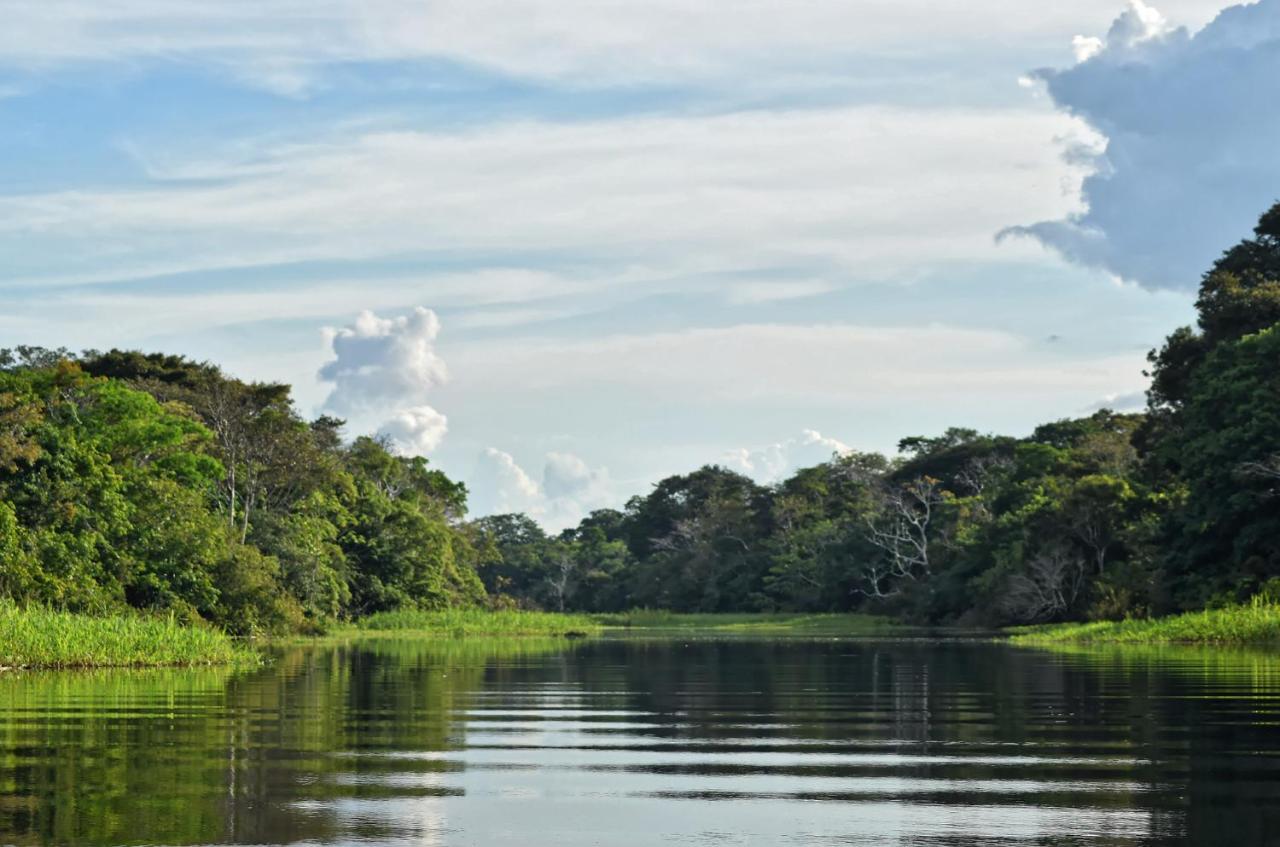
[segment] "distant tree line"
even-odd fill
[[[1277,590],[1280,556],[1280,213],[1279,204],[1262,217],[1253,237],[1228,250],[1202,278],[1198,327],[1177,329],[1151,356],[1149,404],[1143,415],[1108,412],[1043,425],[1023,439],[952,428],[939,436],[903,438],[896,458],[864,453],[838,456],[769,487],[715,465],[664,480],[620,509],[594,511],[577,526],[553,536],[525,514],[466,519],[466,489],[419,458],[398,457],[375,438],[344,442],[339,419],[303,420],[284,385],[240,382],[211,365],[169,355],[18,348],[0,351],[0,597],[87,610],[129,606],[170,610],[239,631],[304,630],[383,609],[481,604],[592,611],[646,607],[698,612],[878,610],[915,621],[985,624],[1122,617],[1201,607]]]

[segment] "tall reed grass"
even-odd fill
[[[57,611],[36,607],[20,608],[10,603],[0,603],[0,667],[19,668],[160,667],[247,663],[257,661],[257,654],[248,648],[238,645],[225,633],[209,627],[183,625],[168,617],[153,617],[130,613],[93,616]]]
[[[1280,603],[1256,597],[1253,602],[1157,619],[1131,619],[1122,621],[1050,625],[1017,629],[1011,639],[1014,643],[1035,644],[1108,643],[1144,644],[1211,644],[1232,645],[1280,643]]]
[[[595,634],[601,630],[601,625],[587,615],[510,610],[448,609],[436,611],[400,610],[376,613],[355,622],[358,629],[368,631],[404,631],[423,632],[454,637],[483,636],[552,636],[557,637]]]
[[[679,613],[662,610],[637,609],[626,612],[595,615],[596,619],[607,626],[639,630],[661,631],[666,630],[752,635],[821,635],[840,636],[881,635],[905,629],[887,618],[863,614],[750,613]]]

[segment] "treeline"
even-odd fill
[[[339,434],[343,422],[327,417],[305,422],[293,406],[288,385],[239,382],[211,366],[177,357],[115,351],[72,356],[66,351],[24,347],[0,352],[0,597],[77,611],[104,611],[125,606],[172,610],[184,617],[213,621],[234,632],[307,631],[330,621],[398,607],[438,608],[481,603],[485,592],[476,574],[478,554],[471,529],[463,524],[466,489],[419,459],[398,458],[376,440],[361,437],[346,445]]]
[[[124,351],[71,353],[33,348],[0,351],[0,598],[93,612],[131,605],[210,620],[236,632],[306,630],[379,611],[487,605],[606,612],[642,607],[689,611],[843,611],[869,608],[917,621],[985,624],[1122,617],[1214,605],[1276,590],[1280,558],[1280,211],[1279,204],[1260,220],[1254,236],[1229,250],[1202,279],[1198,328],[1179,329],[1150,357],[1152,382],[1146,414],[1100,413],[1041,426],[1023,439],[952,428],[938,437],[904,438],[898,456],[842,455],[769,487],[717,466],[666,479],[619,510],[597,510],[572,529],[551,536],[526,515],[466,519],[466,489],[420,459],[398,457],[373,438],[344,441],[339,419],[303,420],[284,385],[241,382],[211,365],[172,356]]]
[[[524,516],[497,516],[477,522],[499,549],[498,559],[482,561],[480,572],[490,593],[553,608],[612,610],[643,606],[689,611],[878,609],[917,621],[987,624],[1126,617],[1216,605],[1276,590],[1280,570],[1280,230],[1279,204],[1262,217],[1253,237],[1232,248],[1202,277],[1198,328],[1180,328],[1150,357],[1152,382],[1146,414],[1097,413],[1087,418],[1045,424],[1025,438],[993,436],[966,429],[902,440],[898,458],[864,454],[836,458],[767,488],[717,466],[665,480],[620,511],[597,511],[574,529],[553,538]]]

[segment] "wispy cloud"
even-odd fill
[[[1061,37],[1082,15],[1103,14],[1113,0],[1043,5],[1028,15],[1005,0],[978,0],[963,4],[940,4],[926,0],[812,0],[793,4],[666,0],[519,0],[433,0],[218,0],[12,0],[4,7],[5,25],[0,31],[0,63],[37,68],[75,63],[177,58],[220,66],[230,75],[290,96],[307,91],[318,68],[329,64],[444,59],[486,67],[505,73],[593,85],[712,78],[740,80],[745,68],[755,77],[794,77],[807,71],[829,75],[835,62],[875,51],[898,56],[920,53],[923,45],[950,44],[979,39],[986,45]],[[1205,0],[1180,0],[1189,11],[1207,8]]]
[[[755,304],[817,296],[833,291],[837,286],[827,280],[795,280],[747,281],[733,283],[727,290],[727,296],[730,302],[740,304]]]
[[[505,339],[500,345],[464,342],[448,349],[454,383],[441,391],[441,402],[458,411],[455,448],[470,438],[487,444],[517,444],[520,456],[537,455],[540,445],[561,444],[573,453],[602,456],[630,482],[621,488],[632,493],[663,474],[718,460],[768,482],[796,466],[818,463],[850,447],[889,451],[902,435],[934,432],[958,424],[1019,434],[1044,420],[1073,415],[1105,395],[1141,392],[1147,383],[1141,351],[1117,355],[1083,352],[1066,357],[1052,345],[1007,333],[942,326],[900,326],[744,324],[730,327],[573,339],[558,337]],[[809,430],[779,441],[767,440],[769,431],[787,430],[795,422],[810,423]],[[555,427],[555,442],[528,437]],[[570,411],[561,415],[548,405],[547,397]]]
[[[1139,354],[1111,355],[1127,332],[1158,338],[1146,296],[1063,266],[1036,243],[996,246],[989,235],[1011,221],[1073,221],[1086,212],[1079,187],[1099,162],[1088,150],[1064,162],[1054,139],[1089,137],[1084,106],[1058,112],[1018,91],[1016,73],[1030,63],[1070,62],[1072,34],[1104,29],[1118,0],[1027,6],[1007,0],[942,5],[933,0],[815,0],[794,4],[667,0],[1,0],[0,85],[17,84],[21,97],[0,106],[26,127],[0,188],[0,335],[40,343],[144,345],[215,358],[246,377],[292,380],[309,411],[342,408],[357,432],[381,431],[404,452],[425,452],[462,476],[482,449],[510,503],[549,516],[581,512],[612,486],[605,463],[635,491],[658,470],[675,472],[748,444],[744,459],[759,473],[831,445],[775,435],[811,426],[861,446],[885,445],[906,429],[960,421],[1003,428],[1085,407],[1099,397],[1143,388]],[[351,317],[369,309],[371,322],[399,321],[416,303],[431,305],[448,327],[442,350],[453,380],[413,377],[408,388],[385,375],[418,373],[397,356],[322,349],[319,326],[340,325],[372,345],[409,330],[361,332]],[[38,153],[38,126],[85,116],[85,141]],[[1170,20],[1204,22],[1218,0],[1168,0]],[[1094,68],[1115,48],[1085,39],[1076,46]],[[1067,287],[1085,303],[1047,320]],[[190,108],[197,132],[164,104],[166,95]],[[160,97],[113,109],[136,90]],[[1136,40],[1174,43],[1162,26]],[[1062,331],[1071,344],[1030,342],[1049,333]],[[1121,304],[1102,322],[1079,317]],[[339,363],[316,382],[326,354]],[[471,89],[435,97],[460,79]],[[433,92],[415,101],[396,88]],[[41,173],[27,180],[25,154]],[[58,167],[69,150],[79,167]]]
[[[999,257],[989,235],[1011,215],[1042,217],[1070,211],[1080,170],[1060,161],[1050,141],[1071,128],[1072,120],[1036,111],[918,110],[870,107],[560,123],[522,122],[463,132],[375,132],[319,144],[269,144],[251,154],[175,168],[166,180],[140,190],[86,190],[0,197],[0,246],[12,257],[10,279],[25,280],[117,279],[155,267],[201,269],[316,260],[357,260],[409,253],[483,254],[492,262],[530,252],[569,254],[624,270],[636,264],[670,272],[792,265],[802,259],[860,275],[891,272],[923,262]]]
[[[574,340],[551,338],[514,340],[498,347],[481,343],[453,347],[450,361],[461,382],[483,382],[488,388],[518,396],[603,384],[620,391],[633,391],[646,402],[696,399],[699,403],[815,401],[875,405],[886,400],[909,407],[922,401],[961,397],[1042,398],[1060,392],[1082,404],[1117,389],[1134,390],[1144,387],[1142,354],[1065,359],[1008,333],[943,326],[900,326],[747,324],[736,326]]]

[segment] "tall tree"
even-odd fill
[[[1280,338],[1275,324],[1280,321],[1280,207],[1279,203],[1261,217],[1254,235],[1227,251],[1203,277],[1198,302],[1199,330],[1183,329],[1171,335],[1162,350],[1151,354],[1153,383],[1149,421],[1142,435],[1152,472],[1166,475],[1183,493],[1165,528],[1166,559],[1176,605],[1199,605],[1214,596],[1246,594],[1280,573],[1280,503],[1270,496],[1267,481],[1248,472],[1280,452]]]

